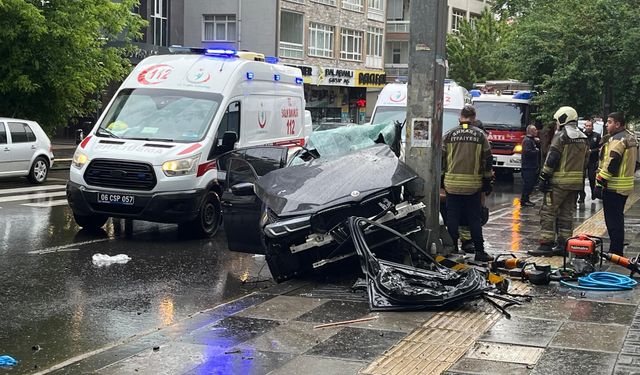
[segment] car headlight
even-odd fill
[[[162,169],[166,176],[170,177],[187,175],[195,173],[197,169],[199,158],[200,160],[200,153],[198,155],[186,158],[174,160],[167,161],[162,164]]]
[[[73,156],[72,165],[77,168],[80,169],[89,161],[89,159],[87,155],[79,151],[76,151]]]
[[[521,153],[523,148],[521,144],[517,144],[517,146],[516,144],[513,150],[516,153]]]

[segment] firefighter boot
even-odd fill
[[[533,250],[529,250],[527,253],[532,256],[542,256],[549,257],[554,255],[553,252],[553,242],[543,241],[541,241],[539,246],[537,249]]]
[[[480,252],[475,252],[475,255],[474,260],[480,262],[487,262],[495,260],[493,259],[495,258],[484,251],[478,251]]]
[[[474,244],[472,240],[464,240],[463,239],[461,248],[465,253],[470,254],[476,253],[475,252],[475,248]]]

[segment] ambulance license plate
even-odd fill
[[[134,205],[135,200],[135,196],[131,195],[126,195],[111,193],[97,193],[97,202],[100,203],[112,204],[127,205]]]

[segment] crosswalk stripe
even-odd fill
[[[64,199],[60,200],[51,200],[46,202],[36,203],[27,203],[21,204],[24,206],[35,207],[42,208],[46,208],[50,207],[57,206],[67,205],[67,199]]]
[[[43,185],[45,186],[28,187],[20,188],[4,189],[0,189],[0,195],[12,194],[17,193],[22,193],[42,191],[49,190],[56,190],[63,189],[67,186],[63,185]]]
[[[59,192],[40,193],[32,194],[28,194],[13,196],[4,197],[0,197],[0,202],[10,202],[27,200],[38,199],[50,198],[67,195],[65,191]]]

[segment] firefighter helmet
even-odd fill
[[[556,112],[553,117],[557,122],[559,126],[563,126],[570,122],[578,120],[578,115],[575,109],[568,106],[564,106],[559,108]]]

